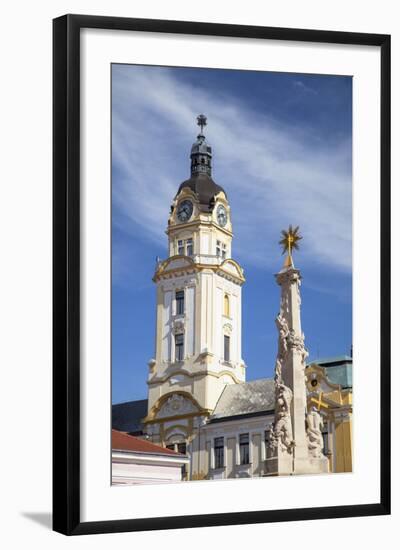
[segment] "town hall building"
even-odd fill
[[[276,321],[279,331],[278,355],[274,378],[245,381],[252,366],[247,367],[242,356],[242,287],[245,283],[244,269],[235,258],[232,218],[228,195],[212,178],[212,150],[204,135],[206,117],[199,115],[198,120],[200,131],[191,150],[191,177],[180,185],[172,203],[167,225],[168,256],[157,262],[153,279],[156,289],[156,332],[154,357],[148,363],[148,399],[113,405],[113,429],[122,431],[190,458],[182,478],[190,480],[247,477],[292,473],[276,467],[276,461],[283,464],[295,444],[290,442],[304,438],[305,452],[317,466],[297,473],[338,472],[351,471],[352,358],[347,356],[317,361],[308,365],[300,325],[300,309],[291,312],[282,310]],[[290,411],[300,400],[296,397],[290,405],[296,387],[290,368],[302,371],[300,384],[304,390],[302,426],[296,429],[294,416],[289,430],[285,418],[285,409],[277,410],[288,394]],[[298,297],[293,303],[295,309],[300,302],[300,274],[292,263],[289,244],[288,262],[277,277],[283,296],[285,283],[291,286],[288,292]],[[286,389],[281,374],[282,366],[286,379],[293,379]],[[276,443],[277,438],[281,441],[282,457]]]

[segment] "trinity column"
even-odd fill
[[[281,288],[280,311],[275,320],[278,332],[278,350],[275,367],[275,420],[270,429],[266,465],[266,475],[284,475],[321,473],[328,472],[328,459],[323,455],[322,420],[316,408],[307,413],[307,402],[305,370],[308,353],[305,348],[301,324],[300,308],[301,302],[300,294],[301,274],[294,266],[292,258],[292,249],[298,249],[298,241],[302,238],[298,233],[299,228],[290,226],[288,231],[282,231],[283,238],[280,243],[287,254],[283,268],[275,277],[278,284]]]

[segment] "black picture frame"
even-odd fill
[[[53,530],[70,535],[258,523],[380,515],[390,514],[390,250],[390,36],[386,35],[207,23],[79,15],[65,15],[53,21],[53,238],[53,479]],[[258,511],[91,522],[81,522],[80,517],[80,175],[80,31],[85,28],[108,29],[131,31],[264,39],[370,46],[379,46],[381,53],[381,133],[380,139],[381,169],[381,233],[380,237],[381,249],[380,267],[381,283],[381,352],[380,387],[381,409],[380,473],[381,493],[379,502],[367,504],[265,511]]]

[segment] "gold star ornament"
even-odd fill
[[[288,230],[282,230],[281,232],[282,238],[279,242],[283,249],[282,254],[288,253],[285,260],[284,267],[294,267],[292,257],[292,250],[299,250],[298,241],[302,239],[302,237],[299,232],[299,225],[294,228],[290,224]]]

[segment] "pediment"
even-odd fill
[[[163,273],[168,273],[168,272],[183,269],[193,268],[194,264],[193,260],[189,257],[177,255],[167,259],[163,262],[159,266],[155,275],[155,277]]]
[[[326,375],[324,368],[316,364],[312,364],[307,368],[305,372],[307,381],[307,388],[309,392],[320,392],[327,393],[342,389],[339,384],[335,384],[329,381]]]
[[[173,416],[189,414],[190,413],[198,412],[198,407],[190,400],[183,395],[174,393],[175,394],[171,394],[161,406],[156,415],[156,418],[165,418]]]
[[[180,256],[176,256],[171,258],[165,262],[166,264],[164,267],[164,271],[180,268],[188,267],[193,265],[193,261],[191,258],[187,257]]]
[[[243,272],[242,268],[240,267],[238,263],[231,259],[227,259],[221,264],[221,268],[225,271],[240,279],[244,279]]]

